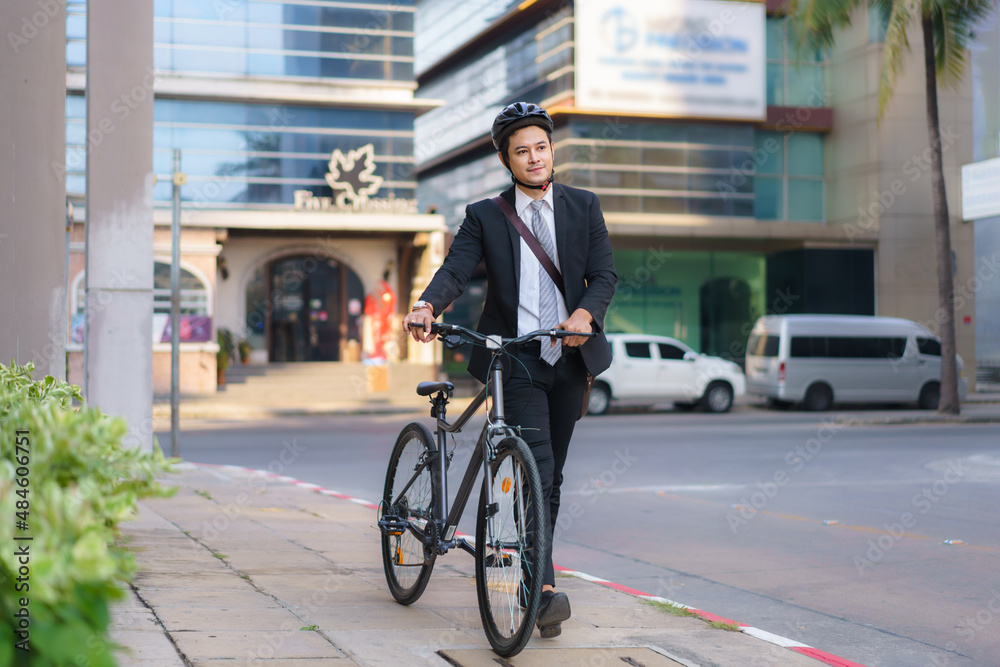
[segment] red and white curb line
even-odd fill
[[[613,589],[640,599],[657,602],[685,609],[708,622],[716,622],[738,626],[740,632],[764,641],[793,651],[835,667],[866,667],[860,664],[793,640],[723,617],[667,599],[581,572],[554,565],[554,569],[560,573]],[[369,501],[357,498],[290,477],[265,471],[230,465],[193,463],[194,466],[246,472],[261,475],[270,479],[313,491],[322,495],[347,501],[371,509],[378,510],[378,505]]]
[[[741,632],[767,642],[796,652],[836,667],[865,667],[860,664],[793,640],[741,623],[661,597],[652,595],[638,590],[581,572],[571,570],[555,565],[555,570],[563,574],[601,585],[638,598],[661,603],[685,609],[708,622],[716,622],[737,626]]]

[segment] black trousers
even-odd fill
[[[578,350],[564,347],[562,356],[554,367],[539,358],[540,345],[549,345],[549,340],[533,342],[521,346],[516,355],[521,363],[512,362],[513,370],[504,383],[504,412],[507,423],[522,427],[521,436],[533,453],[542,480],[543,502],[546,511],[549,537],[542,574],[544,584],[554,585],[554,572],[552,562],[552,538],[560,504],[560,489],[563,479],[562,473],[575,425],[579,417],[587,374],[586,367]]]

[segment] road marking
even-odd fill
[[[799,653],[835,667],[865,667],[865,666],[781,636],[661,597],[652,595],[639,590],[585,573],[554,565],[557,572],[610,588],[641,599],[658,602],[687,609],[707,622],[718,622],[737,626],[739,631],[761,640]],[[328,496],[344,500],[377,510],[379,505],[289,477],[268,472],[235,466],[224,466],[233,470],[240,470],[254,474],[259,474]],[[192,466],[215,467],[224,467],[219,465],[193,463]],[[458,537],[468,537],[459,533]],[[686,500],[692,499],[677,496]]]

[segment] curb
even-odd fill
[[[786,648],[834,667],[866,667],[862,664],[853,662],[830,653],[790,639],[723,617],[665,598],[653,595],[619,584],[584,573],[571,570],[555,565],[555,570],[563,574],[601,585],[640,599],[661,603],[687,610],[707,622],[717,622],[737,626],[740,632],[780,647]]]
[[[864,665],[845,659],[830,653],[758,628],[741,623],[665,598],[653,595],[585,573],[554,565],[557,572],[606,587],[643,600],[662,603],[685,609],[708,622],[719,622],[737,626],[740,632],[769,643],[798,653],[834,667],[865,667]],[[215,468],[260,474],[273,480],[282,482],[318,493],[325,496],[341,499],[376,511],[379,506],[369,501],[344,494],[298,479],[262,470],[257,470],[233,465],[186,462],[191,467]]]

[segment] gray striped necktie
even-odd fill
[[[538,311],[541,329],[553,329],[559,322],[556,286],[544,267],[539,262],[539,307]],[[540,201],[532,201],[531,206],[533,210],[532,225],[533,232],[542,248],[551,260],[555,258],[555,249],[552,237],[542,218],[540,210],[544,202]],[[550,365],[554,366],[561,356],[561,341],[557,341],[555,346],[551,348],[549,339],[542,339],[541,344],[541,358]]]

